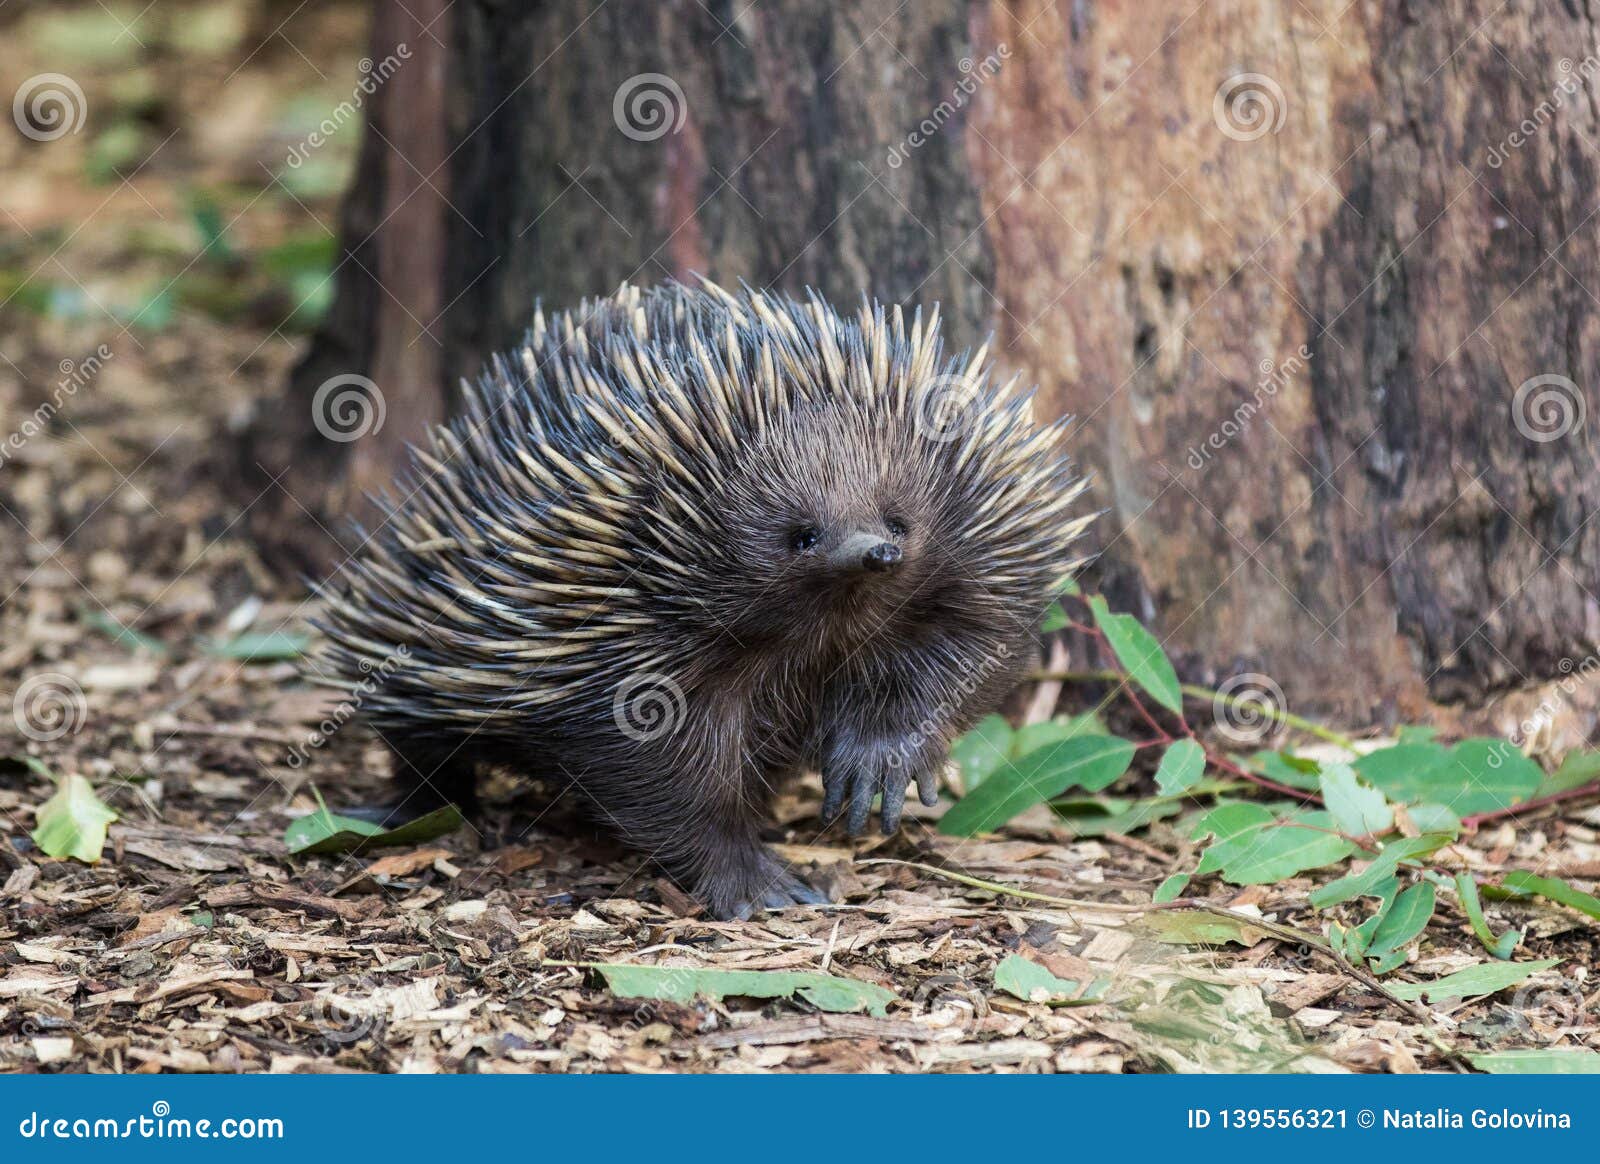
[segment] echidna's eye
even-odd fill
[[[897,518],[889,518],[886,523],[886,528],[888,533],[897,540],[904,539],[908,531],[904,522]]]
[[[796,552],[805,552],[814,548],[820,540],[820,534],[814,526],[802,526],[793,530],[790,536],[790,547]]]

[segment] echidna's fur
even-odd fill
[[[820,898],[765,849],[759,836],[773,787],[799,769],[823,772],[828,816],[847,806],[851,832],[864,828],[877,793],[884,832],[895,829],[909,782],[931,803],[951,738],[995,706],[1033,654],[1034,629],[1055,585],[1075,568],[1066,550],[1090,518],[1065,516],[1082,489],[1059,446],[1063,424],[1033,425],[1028,395],[991,381],[984,354],[943,364],[937,324],[871,303],[847,319],[821,303],[673,284],[644,293],[634,287],[536,323],[520,353],[493,361],[457,421],[434,435],[381,528],[330,595],[322,677],[363,692],[360,711],[391,746],[414,807],[452,800],[474,808],[476,766],[485,762],[567,782],[625,839],[666,868],[723,917]]]

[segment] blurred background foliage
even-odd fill
[[[0,296],[5,308],[67,325],[108,322],[147,333],[168,330],[183,315],[266,329],[287,339],[314,327],[331,300],[338,197],[349,179],[362,133],[358,115],[295,165],[289,155],[347,97],[365,37],[366,6],[359,3],[278,4],[264,0],[214,0],[191,4],[160,1],[154,4],[13,3],[0,17],[0,63],[10,92],[45,65],[81,86],[89,113],[80,132],[40,143],[9,132],[0,146]]]

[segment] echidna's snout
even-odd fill
[[[835,567],[845,572],[866,571],[876,573],[886,573],[894,571],[903,561],[904,555],[901,546],[884,539],[878,535],[866,532],[855,532],[843,539],[830,557]]]
[[[890,572],[897,568],[904,556],[900,546],[888,542],[879,542],[863,555],[862,564],[865,569],[875,572]]]

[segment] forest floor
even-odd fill
[[[1201,877],[1188,892],[1262,925],[1219,929],[1217,946],[1152,922],[1151,895],[1170,874],[1195,868],[1197,846],[1177,820],[1085,839],[1040,808],[980,838],[941,837],[918,806],[900,837],[853,842],[818,827],[819,788],[810,780],[780,800],[773,840],[838,902],[737,923],[712,922],[655,870],[528,789],[506,782],[488,790],[504,843],[488,845],[470,828],[367,856],[291,856],[284,830],[317,804],[380,801],[385,758],[355,726],[295,761],[332,704],[300,680],[293,660],[228,649],[245,635],[292,653],[315,608],[241,537],[241,505],[217,485],[236,475],[230,438],[281,383],[328,288],[338,197],[360,130],[347,125],[308,163],[290,168],[284,157],[347,91],[364,40],[360,4],[288,6],[240,1],[197,5],[11,5],[0,17],[0,77],[66,72],[83,88],[91,115],[84,131],[45,143],[0,133],[0,427],[14,435],[0,463],[0,688],[14,714],[0,714],[0,902],[0,1071],[804,1071],[1465,1070],[1485,1050],[1600,1047],[1591,1012],[1595,931],[1580,914],[1529,903],[1494,903],[1490,921],[1527,930],[1518,957],[1563,959],[1516,991],[1433,1005],[1397,999],[1367,973],[1295,936],[1325,932],[1306,895],[1332,872],[1242,889]],[[638,1001],[593,967],[620,963],[718,970],[822,972],[892,991],[883,1014],[829,1012],[814,996]],[[1591,889],[1600,875],[1600,812],[1576,800],[1468,833],[1453,858],[1481,874],[1541,861]],[[53,781],[83,775],[120,815],[98,864],[43,858],[31,836]],[[1445,908],[1397,980],[1433,977],[1485,960],[1465,916]],[[996,988],[996,972],[1011,955],[1096,991],[1069,1004]],[[55,706],[43,719],[22,710],[25,695]]]

